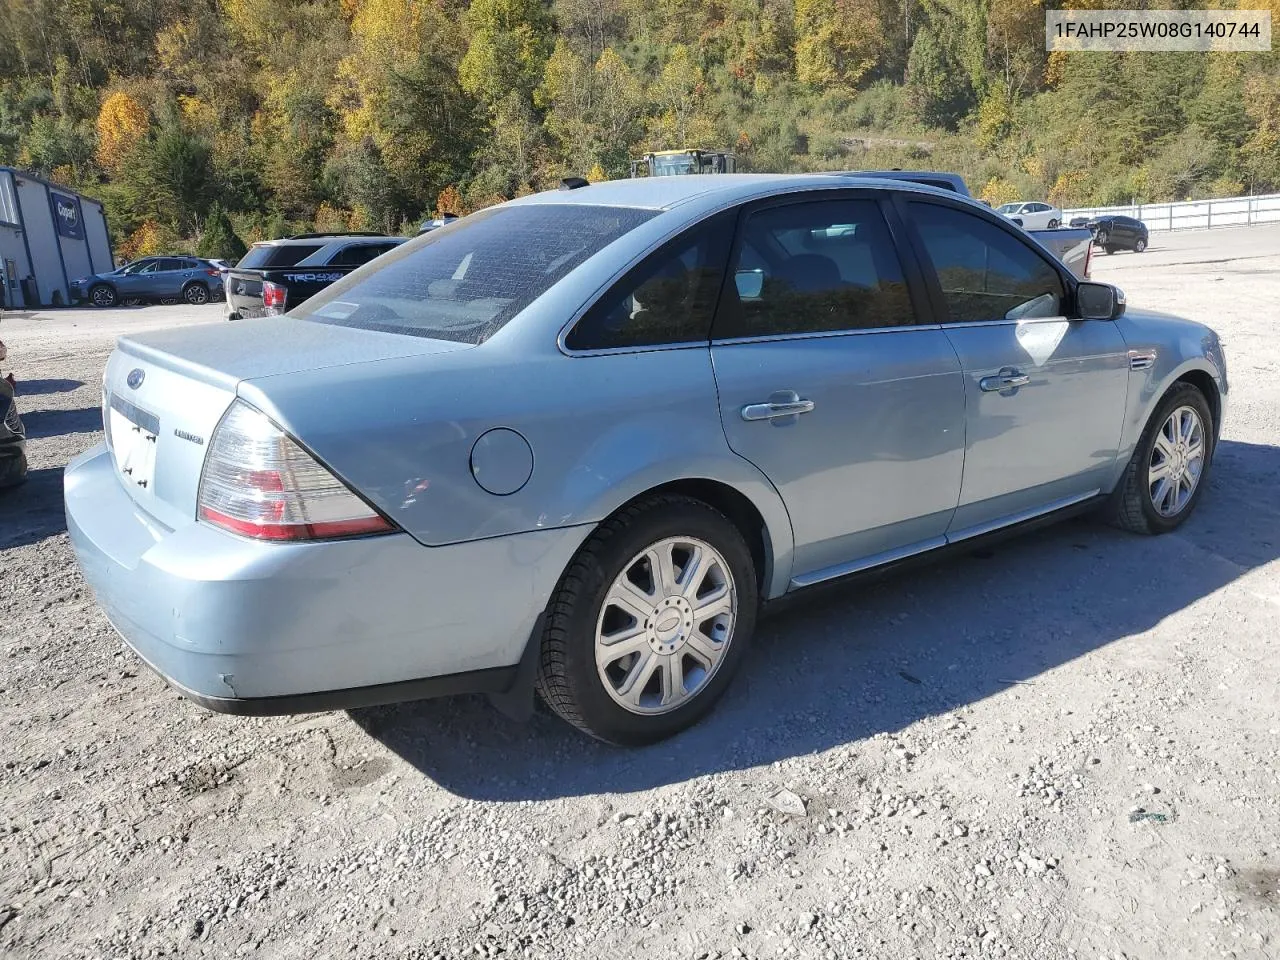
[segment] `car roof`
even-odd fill
[[[509,201],[507,205],[549,204],[600,205],[662,210],[669,210],[691,200],[714,197],[728,203],[795,189],[811,190],[823,186],[834,188],[862,187],[866,189],[915,191],[954,198],[959,195],[955,192],[917,183],[834,173],[830,174],[714,174],[647,177],[606,181],[572,189],[549,190]]]

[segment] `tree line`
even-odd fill
[[[627,176],[629,159],[647,150],[692,146],[735,151],[741,169],[760,171],[922,167],[959,171],[989,201],[1041,198],[1066,206],[1147,202],[1280,191],[1280,54],[1045,54],[1043,4],[1032,0],[113,0],[0,0],[0,160],[104,199],[116,247],[126,256],[185,249],[232,256],[248,241],[304,230],[372,229],[409,232],[427,215],[463,213],[582,174],[593,180]],[[1117,0],[1089,0],[1072,6],[1115,7]]]

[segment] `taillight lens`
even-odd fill
[[[296,541],[346,537],[391,532],[393,526],[260,412],[237,400],[216,428],[205,463],[198,496],[199,519],[243,536],[269,541]]]
[[[262,285],[262,295],[267,315],[278,315],[285,312],[286,290],[284,286],[265,280]]]
[[[1093,244],[1092,240],[1087,244],[1086,251],[1086,260],[1083,273],[1084,279],[1091,279],[1091,265]]]

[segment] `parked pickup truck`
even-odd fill
[[[1027,235],[1032,237],[1067,266],[1078,277],[1088,280],[1090,272],[1093,237],[1091,230],[1058,227],[1053,229],[1023,230]],[[890,170],[886,171],[846,171],[851,175],[866,177],[890,179],[918,183],[955,192],[966,197],[972,196],[963,178],[953,172]],[[1022,227],[1021,221],[1014,217],[1012,222]]]
[[[363,264],[405,242],[406,238],[372,233],[346,233],[342,234],[305,234],[282,239],[255,243],[240,261],[226,272],[225,285],[228,320],[278,315],[298,305]]]

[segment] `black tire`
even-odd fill
[[[1107,255],[1113,255],[1116,251],[1116,247],[1108,245],[1103,247],[1104,251]]]
[[[702,501],[683,496],[658,495],[634,503],[601,524],[580,549],[563,576],[548,607],[536,679],[538,694],[557,715],[587,734],[613,744],[632,746],[657,742],[692,726],[716,704],[742,661],[754,631],[759,602],[754,562],[741,532],[726,516]],[[669,537],[698,537],[719,552],[730,569],[737,594],[737,618],[720,663],[705,684],[684,705],[664,714],[638,714],[621,707],[606,689],[596,666],[595,647],[597,622],[610,587],[629,562],[644,549]]]
[[[204,284],[200,282],[193,282],[184,287],[183,292],[183,298],[188,304],[195,305],[204,305],[210,301],[210,295],[208,287]]]
[[[1135,243],[1133,252],[1140,253],[1144,252],[1147,247],[1147,242],[1145,238],[1138,238]]]
[[[1047,229],[1057,229],[1060,225],[1060,221],[1056,219],[1052,219],[1048,222]]]
[[[108,308],[113,307],[117,304],[118,298],[115,289],[108,284],[97,284],[92,287],[89,292],[89,300],[95,307],[102,308]]]
[[[1106,248],[1110,236],[1106,230],[1100,230],[1095,234],[1094,243],[1097,245]]]
[[[1154,535],[1170,532],[1183,523],[1193,512],[1208,482],[1215,449],[1216,429],[1208,401],[1196,386],[1183,382],[1174,385],[1156,408],[1146,427],[1122,476],[1105,509],[1107,520],[1114,525],[1134,533]],[[1182,406],[1193,408],[1201,420],[1205,452],[1202,470],[1191,497],[1176,515],[1169,517],[1160,514],[1153,503],[1148,479],[1151,460],[1158,435],[1175,410]]]

